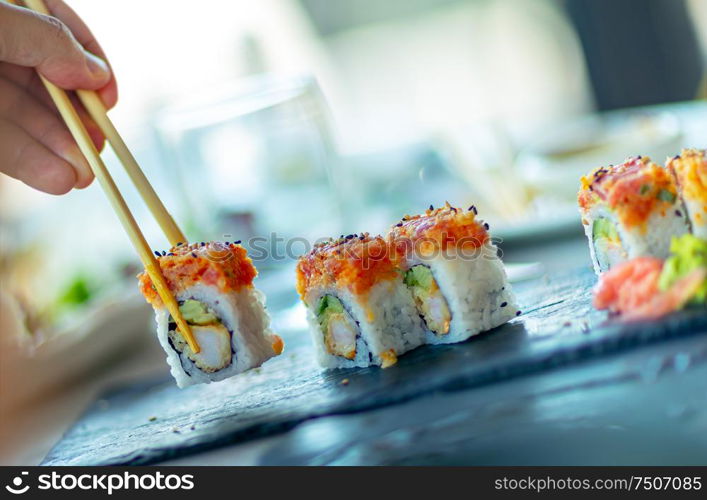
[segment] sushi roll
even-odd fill
[[[425,342],[431,344],[446,344],[464,341],[472,336],[500,325],[518,315],[517,305],[496,248],[489,237],[488,225],[478,219],[476,208],[472,206],[468,210],[452,207],[447,203],[444,207],[436,209],[431,208],[421,215],[406,216],[389,231],[388,238],[394,252],[396,265],[403,276],[403,281],[415,304],[416,313],[422,321],[425,331]]]
[[[344,237],[318,244],[313,250],[299,259],[297,267],[297,290],[307,308],[311,334],[319,363],[326,368],[343,368],[379,365],[385,368],[395,364],[399,355],[422,344],[424,340],[424,332],[413,302],[391,258],[391,252],[386,240],[379,236],[374,237],[364,234]]]
[[[649,256],[665,259],[669,254],[671,238],[687,233],[690,229],[675,181],[667,169],[652,162],[646,157],[637,156],[627,159],[623,164],[600,167],[581,179],[581,188],[578,194],[578,202],[595,272],[599,274],[610,269],[618,264],[639,256]]]
[[[168,286],[178,302],[181,314],[189,325],[201,351],[196,354],[186,342],[153,286],[146,271],[138,275],[140,291],[155,310],[158,339],[166,353],[171,372],[179,387],[222,380],[257,366],[282,352],[283,341],[269,329],[269,318],[264,307],[264,295],[252,285],[257,272],[244,247],[234,243],[209,242],[187,245],[179,244],[166,252],[158,253],[157,259]]]
[[[689,221],[692,234],[703,239],[707,239],[707,157],[704,150],[686,149],[680,155],[668,160],[667,167],[676,180],[679,196],[684,204]]]

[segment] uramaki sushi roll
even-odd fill
[[[646,157],[637,156],[628,159],[622,164],[598,168],[581,179],[581,188],[578,194],[578,202],[595,272],[599,274],[622,262],[641,256],[651,256],[663,259],[668,256],[672,237],[687,233],[689,228],[684,208],[678,194],[678,189],[673,177],[667,169],[652,162]]]
[[[282,340],[269,329],[270,320],[264,308],[264,295],[252,285],[257,272],[245,249],[237,243],[225,242],[202,243],[187,245],[180,244],[162,253],[156,252],[158,262],[170,290],[178,302],[182,315],[190,326],[200,348],[200,353],[194,353],[186,342],[153,286],[149,276],[144,272],[138,276],[141,291],[156,313],[158,339],[166,353],[171,372],[179,387],[222,380],[257,366],[282,352]]]
[[[413,297],[417,313],[422,320],[425,328],[426,343],[441,344],[460,342],[472,336],[505,323],[518,314],[518,309],[502,263],[489,236],[487,224],[477,218],[477,209],[473,206],[466,210],[447,205],[436,210],[432,207],[423,214],[405,217],[390,230],[388,237],[390,244],[394,249],[396,266],[402,271],[404,283]]]
[[[316,245],[312,251],[300,258],[297,267],[297,289],[308,311],[308,320],[319,363],[326,368],[349,367],[362,367],[371,365],[390,366],[397,361],[397,356],[422,344],[424,339],[424,333],[414,304],[391,258],[391,250],[383,237],[364,235],[351,235]]]
[[[707,239],[707,158],[705,150],[685,149],[680,155],[668,160],[667,167],[674,176],[677,184],[679,195],[684,204],[690,224],[692,234],[703,239]]]

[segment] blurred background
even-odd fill
[[[575,203],[579,177],[595,166],[619,162],[631,154],[644,154],[660,161],[684,147],[707,147],[707,2],[700,0],[237,0],[214,0],[205,7],[189,1],[69,0],[69,4],[85,19],[109,56],[118,79],[120,100],[111,116],[163,200],[191,240],[249,240],[264,289],[283,329],[302,318],[293,313],[292,258],[305,249],[304,241],[362,231],[379,232],[406,213],[419,212],[431,204],[477,205],[511,264],[539,263],[550,271],[588,263]],[[137,258],[97,184],[60,198],[39,193],[4,175],[0,179],[1,314],[0,411],[15,412],[109,360],[132,359],[119,376],[137,378],[166,367],[151,333],[151,311],[136,291]],[[167,248],[167,243],[108,149],[103,154],[154,249]],[[4,462],[30,460],[43,446],[24,450],[6,429],[0,431]],[[73,416],[82,405],[56,405],[54,414]],[[72,352],[72,363],[56,361]],[[546,252],[550,240],[558,253]]]

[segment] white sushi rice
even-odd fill
[[[264,307],[265,297],[260,291],[252,287],[244,287],[239,291],[226,294],[221,293],[215,288],[198,283],[176,296],[178,301],[192,299],[204,303],[214,311],[221,322],[231,333],[231,346],[233,351],[231,363],[224,368],[212,373],[207,373],[201,370],[184,354],[179,353],[169,342],[169,314],[166,308],[156,309],[157,337],[166,354],[171,373],[180,388],[195,384],[219,381],[260,365],[277,354],[273,349],[273,333],[269,327],[270,319]]]
[[[629,228],[623,226],[613,212],[602,204],[597,204],[582,216],[585,222],[584,231],[589,243],[591,259],[595,273],[598,275],[621,262],[642,256],[650,256],[665,259],[670,255],[670,244],[672,237],[684,235],[690,231],[684,208],[679,200],[672,207],[664,211],[655,211],[646,222],[645,230],[639,227]],[[620,238],[622,251],[620,255],[616,253],[607,254],[605,249],[596,247],[593,237],[593,227],[594,221],[599,218],[605,218],[611,221],[614,225]]]
[[[473,252],[458,253],[452,249],[446,250],[446,254],[428,258],[413,256],[407,261],[407,268],[420,264],[428,266],[447,302],[451,315],[450,331],[445,334],[436,334],[425,327],[425,342],[429,344],[444,344],[460,342],[505,323],[517,315],[518,308],[514,295],[508,282],[504,267],[497,254],[497,248],[490,241]]]
[[[401,280],[385,280],[374,285],[366,295],[355,295],[345,288],[338,289],[328,288],[309,290],[307,297],[308,310],[307,315],[318,362],[323,368],[349,368],[384,364],[384,359],[381,355],[392,351],[397,356],[413,349],[424,343],[424,330],[412,298]],[[330,354],[327,350],[324,339],[324,335],[315,313],[319,300],[325,295],[331,295],[339,299],[348,313],[357,323],[359,331],[356,341],[356,356],[350,360],[343,357]]]

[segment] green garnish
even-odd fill
[[[87,279],[82,276],[77,276],[64,291],[58,299],[58,303],[65,306],[73,307],[87,303],[93,295]]]
[[[673,255],[666,260],[658,284],[660,289],[665,290],[671,287],[674,283],[695,270],[701,267],[707,269],[707,241],[690,234],[686,234],[680,237],[674,237],[671,242],[671,246],[670,250]],[[705,280],[692,299],[692,303],[707,303],[707,280]]]
[[[661,189],[657,195],[657,197],[659,200],[667,202],[672,203],[676,200],[676,195],[668,190],[666,189]]]
[[[651,188],[651,186],[647,184],[645,184],[641,186],[640,191],[640,195],[645,195]]]

